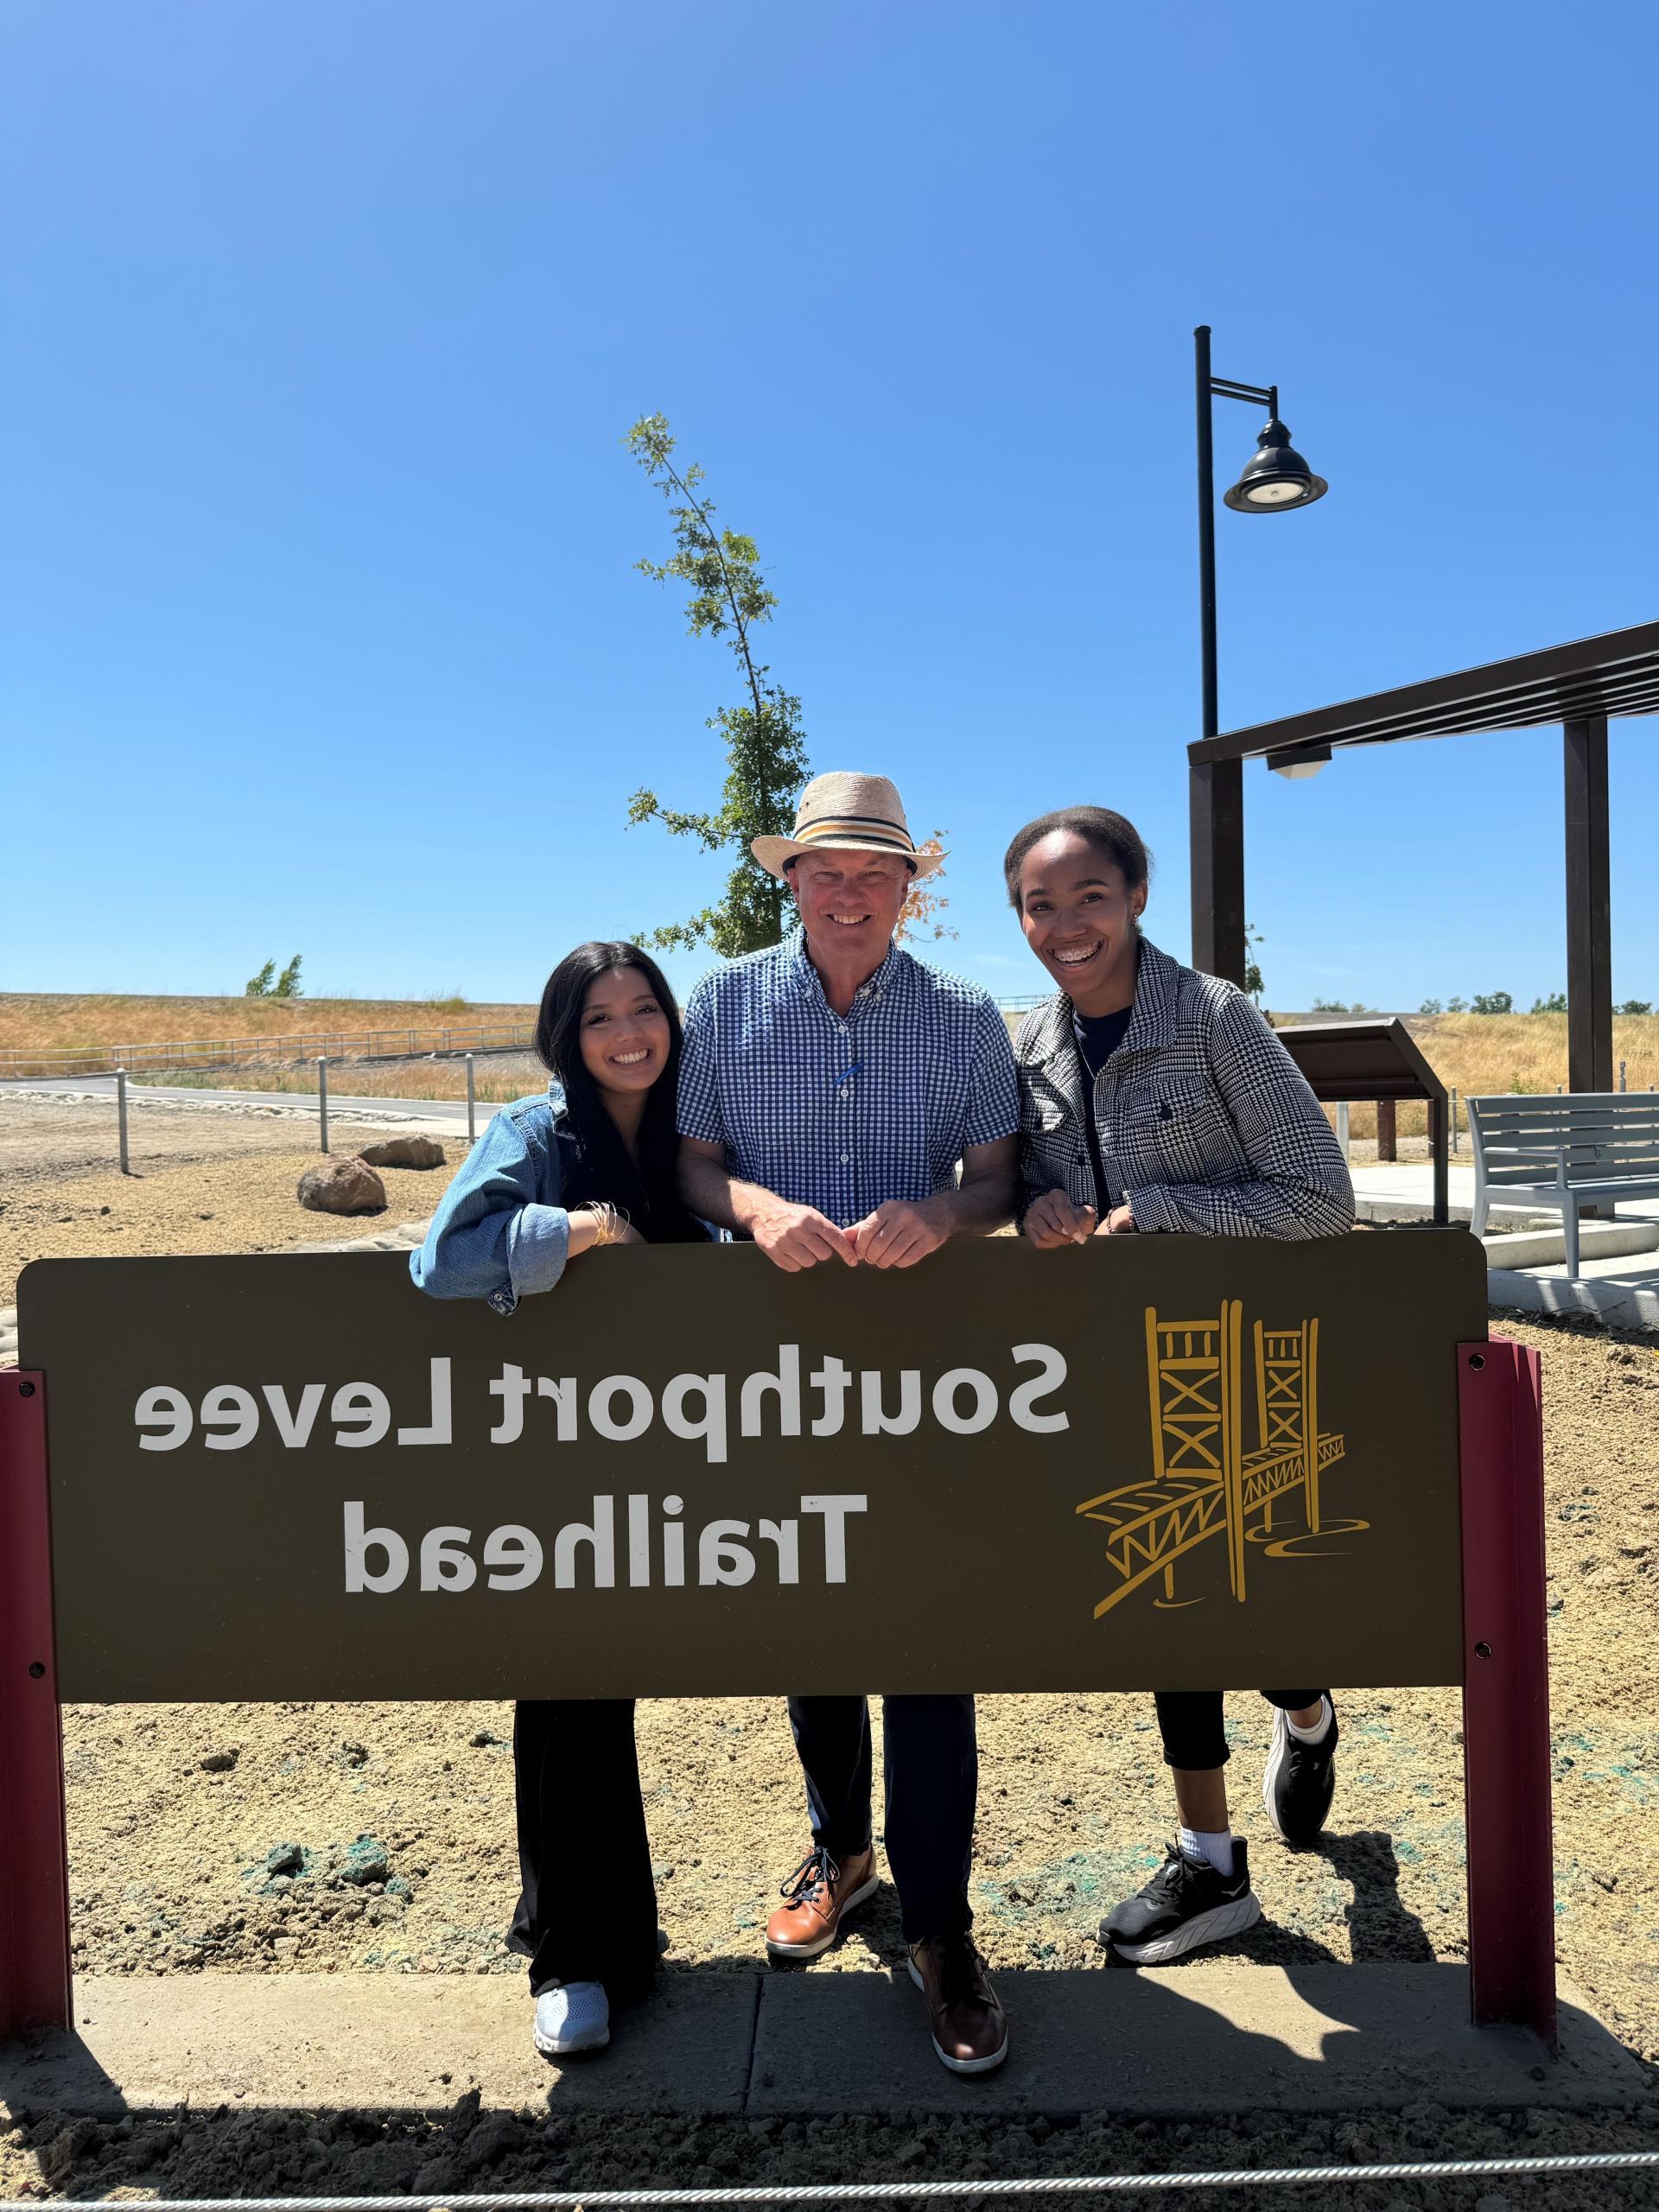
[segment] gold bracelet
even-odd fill
[[[588,1210],[595,1223],[594,1248],[603,1247],[615,1241],[618,1233],[614,1211],[606,1201],[597,1201],[590,1204]]]

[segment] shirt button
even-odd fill
[[[841,1156],[841,1164],[849,1164],[851,1156],[849,1153],[843,1153]]]

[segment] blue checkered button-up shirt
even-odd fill
[[[686,1006],[677,1106],[681,1135],[724,1147],[734,1174],[849,1227],[888,1200],[918,1201],[951,1186],[963,1148],[1007,1139],[1019,1129],[1018,1090],[1008,1030],[992,999],[978,987],[925,966],[896,945],[859,991],[845,1020],[833,1011],[798,930],[781,945],[746,957],[703,979]]]

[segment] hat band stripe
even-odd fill
[[[821,820],[797,827],[792,842],[803,844],[831,836],[857,836],[871,844],[890,845],[905,851],[915,850],[908,835],[878,817],[848,817]]]

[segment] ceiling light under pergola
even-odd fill
[[[1260,435],[1257,450],[1243,472],[1237,483],[1224,494],[1224,504],[1235,512],[1263,513],[1304,506],[1322,497],[1328,488],[1325,480],[1314,474],[1290,444],[1288,429],[1274,416],[1269,420]]]

